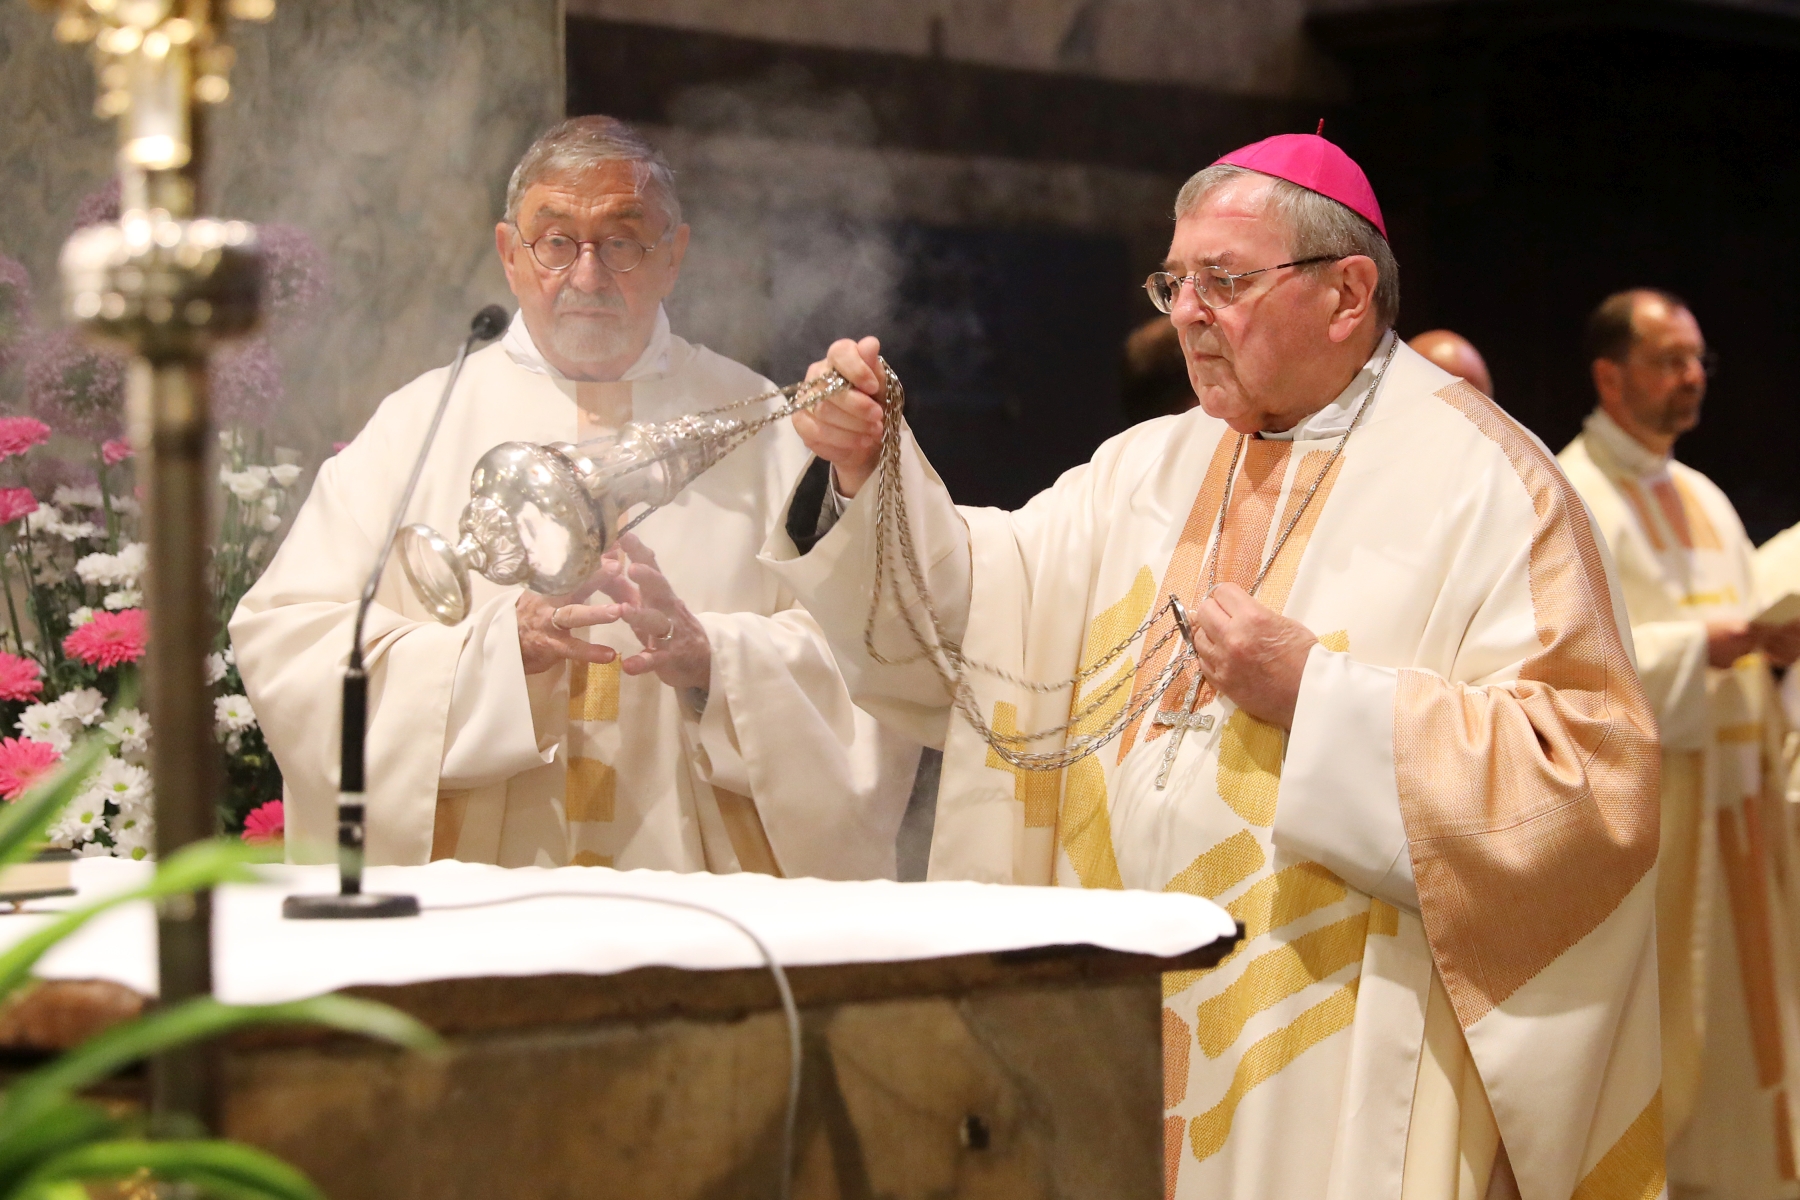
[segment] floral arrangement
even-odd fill
[[[11,801],[54,770],[84,732],[103,738],[107,749],[50,831],[50,842],[85,855],[147,856],[153,846],[152,780],[148,770],[149,722],[136,705],[138,668],[151,636],[142,604],[145,557],[129,444],[121,438],[125,359],[83,341],[73,329],[39,329],[33,321],[31,281],[22,265],[0,253],[0,596],[0,800]],[[220,424],[218,527],[212,561],[217,641],[207,667],[227,785],[219,816],[222,830],[261,843],[282,836],[281,777],[243,689],[224,624],[270,560],[295,505],[303,471],[292,453],[267,446],[262,430],[282,394],[280,361],[270,340],[256,337],[214,356],[209,385]],[[324,261],[302,230],[276,225],[262,228],[271,333],[293,326],[311,311],[325,291]],[[116,184],[82,201],[76,224],[111,219],[118,205]]]

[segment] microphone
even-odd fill
[[[290,919],[347,919],[416,916],[420,910],[415,896],[370,894],[362,891],[366,813],[364,799],[366,776],[367,676],[363,654],[363,629],[386,565],[469,351],[479,343],[490,341],[503,334],[511,318],[499,305],[488,305],[472,319],[469,334],[458,349],[437,406],[391,520],[386,537],[360,595],[353,628],[353,641],[343,682],[338,844],[340,893],[332,895],[293,895],[283,901],[283,916]]]

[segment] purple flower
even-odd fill
[[[116,352],[90,345],[73,329],[65,328],[40,333],[26,346],[26,395],[32,412],[60,432],[72,434],[97,443],[118,434],[121,427],[125,380],[125,358]]]
[[[284,390],[279,363],[269,343],[260,337],[216,350],[209,364],[210,398],[215,421],[221,426],[259,425],[265,422],[283,398]]]
[[[6,366],[16,354],[18,348],[30,332],[32,321],[31,308],[32,302],[30,277],[22,263],[0,253],[0,367]]]
[[[264,256],[263,312],[271,327],[285,327],[299,323],[314,312],[328,290],[329,274],[326,258],[310,235],[298,227],[286,223],[273,222],[257,226],[258,240]]]
[[[115,176],[99,188],[85,196],[77,205],[73,228],[78,229],[93,225],[115,221],[120,217],[121,203],[121,187],[119,179]]]

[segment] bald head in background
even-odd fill
[[[1464,379],[1484,395],[1493,398],[1492,380],[1483,358],[1468,340],[1451,331],[1441,329],[1424,332],[1411,339],[1408,346],[1447,371]]]

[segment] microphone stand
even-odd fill
[[[444,388],[374,566],[362,590],[354,622],[353,642],[343,682],[340,783],[338,811],[338,857],[340,892],[329,895],[291,895],[283,901],[283,917],[290,919],[360,919],[417,916],[420,910],[416,896],[366,893],[362,890],[366,819],[365,793],[368,678],[363,655],[363,630],[384,570],[469,350],[476,344],[499,337],[509,323],[506,312],[492,304],[474,316],[469,334],[458,350]]]

